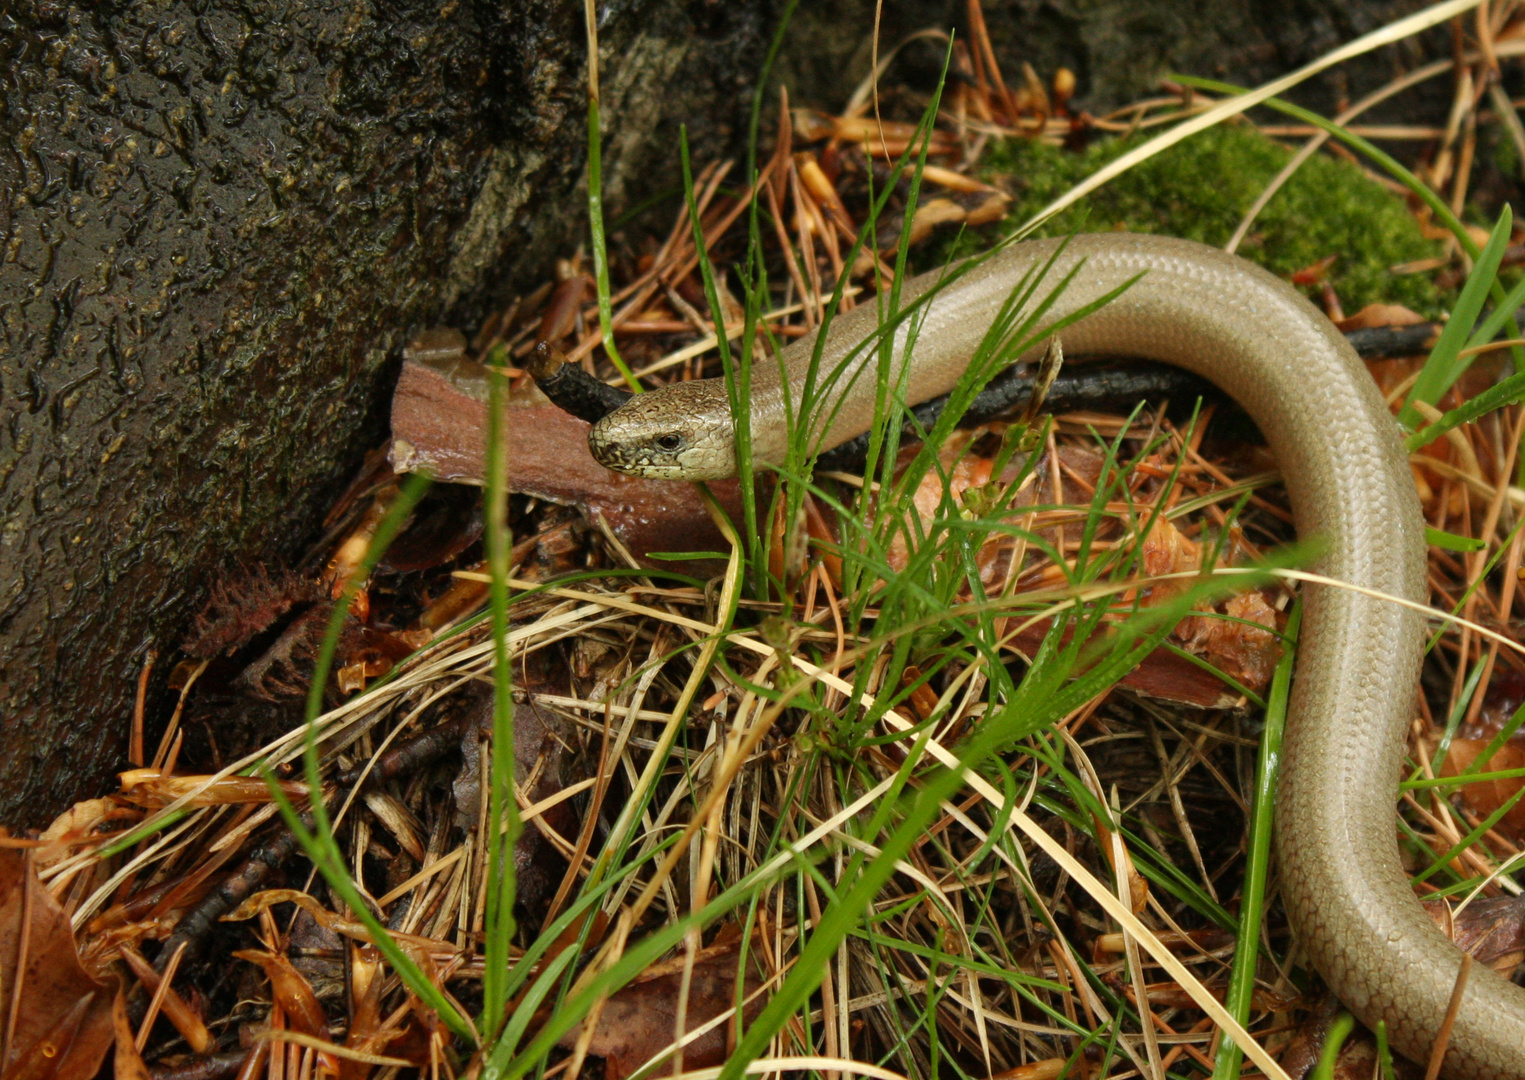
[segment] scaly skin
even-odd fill
[[[1025,275],[1058,253],[1047,283],[1085,263],[1046,319],[1058,319],[1144,271],[1124,295],[1061,333],[1068,353],[1128,355],[1175,364],[1211,380],[1245,407],[1266,435],[1287,483],[1299,534],[1325,541],[1317,572],[1367,590],[1415,601],[1426,599],[1424,523],[1398,429],[1358,357],[1328,320],[1290,286],[1251,263],[1197,243],[1153,236],[1107,234],[1075,237],[1061,253],[1055,240],[1016,244],[978,265],[935,297],[929,306],[909,365],[909,402],[950,391],[999,309]],[[1278,794],[1277,848],[1286,910],[1313,964],[1344,1003],[1369,1027],[1386,1020],[1392,1043],[1411,1059],[1425,1063],[1450,999],[1462,956],[1418,904],[1399,863],[1394,808],[1422,650],[1423,619],[1408,609],[1344,588],[1308,586]],[[602,420],[589,436],[596,457],[621,471],[680,479],[714,478],[735,472],[732,423],[720,379],[676,384],[640,397]],[[1525,1080],[1525,991],[1482,967],[1473,967],[1445,1060],[1443,1075],[1468,1080]],[[755,368],[751,412],[755,461],[775,464],[784,458],[784,391],[798,397],[814,344],[813,335],[790,345],[782,354],[785,382],[774,359]],[[851,378],[876,353],[848,361],[831,399],[842,407],[821,440],[827,449],[869,428],[873,416],[874,374]],[[823,351],[822,370],[831,371],[879,324],[870,303],[833,321]],[[905,303],[926,292],[939,275],[926,275],[905,284]],[[905,327],[898,329],[896,358],[904,356]]]

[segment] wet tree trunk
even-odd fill
[[[342,6],[303,0],[156,0],[93,4],[26,0],[0,13],[0,624],[0,824],[35,826],[122,768],[136,684],[150,653],[160,654],[149,696],[151,722],[165,711],[164,677],[181,631],[215,575],[238,562],[285,561],[312,539],[335,485],[380,438],[397,348],[412,328],[445,319],[469,329],[516,279],[537,278],[583,229],[585,39],[580,5],[570,0],[371,0]],[[986,13],[1006,71],[1071,65],[1094,102],[1124,99],[1173,66],[1248,80],[1290,68],[1419,2],[1140,0],[986,0]],[[600,6],[608,203],[676,182],[676,126],[686,123],[699,160],[738,151],[752,88],[782,0],[606,0]],[[867,67],[874,5],[867,0],[803,3],[783,57],[796,102],[838,105]],[[923,26],[961,24],[964,0],[886,4],[885,43]]]

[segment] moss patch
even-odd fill
[[[1402,303],[1432,318],[1441,311],[1441,296],[1427,274],[1393,275],[1391,266],[1437,255],[1438,245],[1423,238],[1415,220],[1399,198],[1348,163],[1319,154],[1309,159],[1261,212],[1238,252],[1284,277],[1333,255],[1338,256],[1329,275],[1347,313],[1373,302]],[[1211,128],[1144,162],[1046,224],[1037,236],[1118,229],[1181,236],[1217,246],[1225,244],[1244,213],[1291,156],[1290,151],[1242,124]],[[1143,141],[1140,137],[1100,141],[1081,153],[1015,139],[987,155],[985,175],[1015,195],[1006,229],[1013,230],[1076,183]]]

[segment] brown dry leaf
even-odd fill
[[[574,739],[567,721],[529,696],[514,705],[515,780],[523,799],[532,803],[548,799],[585,777],[587,767],[570,749]],[[565,870],[565,861],[549,833],[554,833],[569,845],[575,842],[581,822],[574,801],[564,800],[529,822],[515,843],[514,860],[519,903],[534,914],[554,895]],[[483,732],[491,732],[493,701],[490,691],[480,694],[459,745],[464,765],[452,784],[458,818],[463,826],[477,820],[482,792],[480,752]],[[571,695],[571,673],[566,664],[545,649],[530,656],[517,674],[516,691]]]
[[[243,921],[256,917],[262,912],[280,903],[292,903],[310,914],[321,926],[341,932],[352,924],[330,911],[309,894],[296,889],[267,889],[254,894],[242,902],[234,911],[222,916],[222,921]]]
[[[1121,872],[1126,876],[1133,915],[1141,915],[1148,906],[1150,891],[1148,879],[1139,871],[1131,856],[1124,846],[1121,853],[1125,864]],[[1109,867],[1114,881],[1120,876],[1117,861],[1117,847],[1113,842],[1114,831],[1102,816],[1092,813],[1092,820],[1097,833],[1098,844]]]
[[[653,969],[666,972],[626,986],[607,1001],[597,1021],[588,1050],[606,1061],[605,1080],[621,1080],[674,1042],[682,977],[682,957]],[[687,1006],[685,1031],[692,1032],[733,1007],[739,953],[734,944],[713,955],[705,956],[694,963]],[[684,1070],[712,1067],[721,1064],[734,1040],[734,1016],[704,1033],[684,1047]],[[752,996],[759,983],[749,974],[744,989],[750,1000],[744,1007],[746,1021],[753,1020],[767,1000],[765,995]],[[564,1035],[560,1045],[573,1047],[582,1033],[580,1026]]]
[[[1072,1063],[1066,1058],[1049,1058],[998,1072],[992,1076],[990,1080],[1058,1080],[1068,1074]]]
[[[1279,1062],[1290,1076],[1307,1077],[1318,1061],[1331,1026],[1341,1010],[1338,1002],[1330,997],[1318,1010],[1303,1020],[1279,1055]],[[1345,1041],[1334,1066],[1333,1075],[1338,1080],[1368,1080],[1380,1074],[1376,1068],[1376,1046],[1374,1037],[1365,1028],[1358,1028]],[[1425,1069],[1395,1055],[1392,1061],[1394,1080],[1421,1080]]]
[[[1424,317],[1402,305],[1382,303],[1374,303],[1366,306],[1356,313],[1341,320],[1336,325],[1342,331],[1382,327],[1414,325],[1428,321]]]
[[[161,1013],[185,1040],[195,1054],[209,1053],[214,1042],[200,1014],[171,986],[166,989],[162,998]],[[123,943],[119,949],[119,955],[142,984],[145,993],[152,995],[156,993],[160,984],[160,975],[136,950]],[[120,1031],[118,1031],[118,1051],[120,1055]]]
[[[969,433],[959,431],[951,435],[940,456],[948,478],[947,490],[955,505],[959,505],[966,491],[991,483],[991,461],[971,455],[958,456],[971,437]],[[934,526],[942,504],[944,489],[942,477],[937,470],[929,470],[912,497],[911,505],[922,524],[923,534]],[[887,564],[896,574],[905,569],[909,559],[909,548],[904,532],[897,532],[891,542],[887,556]],[[915,448],[902,449],[901,467],[908,463]]]
[[[248,898],[234,911],[221,917],[221,921],[241,921],[253,918],[277,904],[291,902],[311,915],[316,923],[324,929],[364,944],[373,944],[369,930],[362,923],[345,918],[327,909],[318,901],[309,895],[293,889],[272,889],[261,891]],[[453,947],[423,936],[392,931],[395,940],[411,947],[451,951]]]
[[[113,1067],[115,1080],[149,1080],[150,1073],[136,1046],[134,1029],[127,1012],[125,995],[120,986],[113,1000],[112,1015],[115,1044]]]
[[[88,1080],[95,1075],[114,1040],[112,1009],[113,991],[109,984],[98,982],[82,967],[68,918],[38,880],[26,850],[0,849],[0,1006],[0,1015],[16,1017],[6,1062],[0,1062],[0,1080]]]
[[[1143,573],[1152,576],[1159,576],[1193,570],[1200,566],[1201,558],[1199,546],[1178,529],[1172,521],[1162,515],[1154,519],[1144,540],[1142,558]],[[1185,586],[1154,586],[1154,592],[1159,593],[1168,587],[1172,592]]]
[[[918,205],[912,217],[908,244],[913,247],[925,242],[936,230],[955,226],[978,226],[998,221],[1005,216],[1011,201],[1007,194],[990,189],[975,192],[958,191],[928,199]],[[904,222],[903,214],[887,215],[879,221],[874,242],[879,254],[886,257],[893,255],[899,246]],[[875,255],[873,251],[863,251],[855,261],[853,269],[854,276],[866,274],[874,267]]]
[[[1280,656],[1280,645],[1269,631],[1222,619],[1190,617],[1178,626],[1173,637],[1252,690],[1264,689]],[[1161,646],[1120,681],[1123,686],[1152,697],[1205,708],[1233,707],[1239,700],[1239,693],[1194,662]],[[1085,485],[1095,485],[1103,460],[1085,449],[1060,447],[1059,458],[1062,494],[1055,496],[1050,467],[1042,460],[1033,471],[1035,480],[1012,500],[1012,523],[1037,525],[1035,531],[1052,543],[1057,539],[1056,527],[1022,521],[1030,505],[1079,504],[1091,498]],[[1200,563],[1199,546],[1161,516],[1145,539],[1144,570],[1153,575],[1196,569]],[[971,456],[957,457],[970,434],[958,431],[944,450],[943,462],[955,500],[963,500],[969,491],[992,483],[991,461]],[[997,536],[983,546],[976,559],[986,588],[998,588],[1007,572],[1011,551],[1010,539]],[[1230,599],[1225,610],[1237,618],[1274,628],[1278,615],[1259,591]],[[942,480],[934,471],[923,481],[912,501],[925,530],[932,526],[942,502]],[[1026,627],[1010,644],[1030,657],[1051,627],[1047,620]],[[887,562],[896,572],[903,570],[908,557],[903,535],[892,540]],[[1152,587],[1148,601],[1159,604],[1183,587],[1170,584]],[[1017,473],[1011,465],[996,483],[1010,483]],[[1113,534],[1112,524],[1103,524],[1103,539]]]
[[[1425,901],[1424,906],[1436,923],[1461,948],[1505,978],[1511,977],[1515,969],[1525,958],[1525,898],[1510,896],[1477,898],[1455,914],[1445,901]]]
[[[792,111],[792,123],[799,141],[809,143],[828,139],[856,146],[867,144],[874,155],[884,157],[893,157],[903,152],[918,135],[918,125],[894,121],[877,122],[873,117],[838,117],[802,108]],[[930,135],[929,155],[942,156],[956,153],[959,147],[955,135],[936,129]]]
[[[270,981],[274,1000],[282,1006],[292,1027],[306,1034],[326,1039],[328,1035],[326,1018],[314,992],[304,976],[294,966],[286,956],[262,950],[236,950],[232,956],[259,964]]]
[[[1216,668],[1245,686],[1258,692],[1268,685],[1282,654],[1281,646],[1273,632],[1278,624],[1278,613],[1259,589],[1231,596],[1224,604],[1225,613],[1230,619],[1195,616],[1184,619],[1173,634],[1192,652],[1202,656]]]
[[[1485,779],[1463,785],[1459,793],[1467,805],[1480,816],[1489,816],[1517,793],[1524,781],[1519,776],[1499,779]],[[1443,776],[1456,776],[1471,768],[1479,755],[1488,747],[1490,740],[1456,738],[1452,743],[1441,770]],[[1525,746],[1517,740],[1507,742],[1483,764],[1481,771],[1486,772],[1525,768]],[[1496,825],[1501,833],[1517,840],[1525,836],[1525,798],[1513,806]]]

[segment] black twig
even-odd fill
[[[631,392],[605,384],[575,365],[567,363],[563,355],[542,340],[533,350],[525,366],[541,390],[555,404],[567,413],[594,424],[620,407],[633,396]]]

